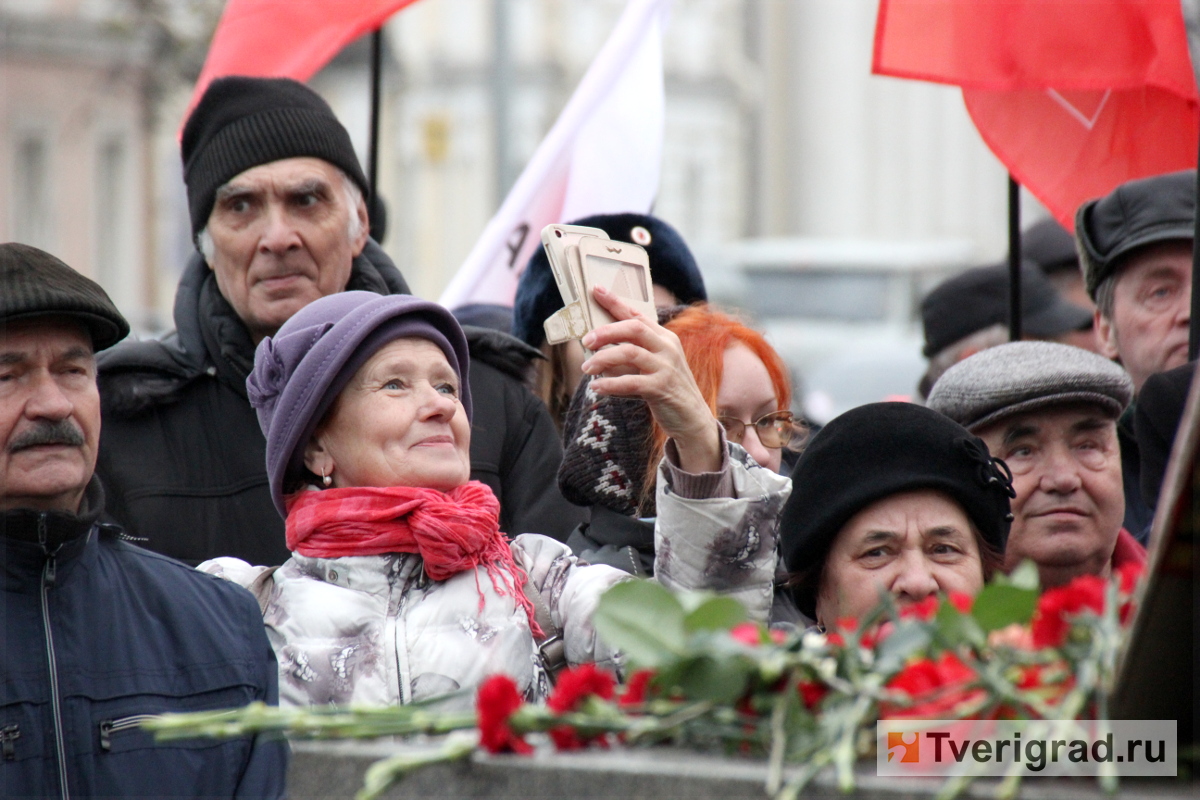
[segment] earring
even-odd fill
[[[323,485],[327,488],[331,486],[332,482],[332,477],[323,471],[321,476]]]

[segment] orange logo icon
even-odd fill
[[[887,743],[888,751],[887,759],[890,764],[894,760],[900,763],[918,763],[920,759],[919,752],[919,734],[915,732],[910,733],[900,732],[887,732],[888,739]]]

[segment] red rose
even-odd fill
[[[510,728],[509,719],[521,706],[523,701],[514,681],[506,675],[498,674],[490,677],[481,684],[477,697],[477,713],[481,744],[491,753],[515,752],[521,754],[530,754],[534,749]]]
[[[578,704],[588,697],[594,695],[598,696],[605,700],[611,700],[614,695],[615,679],[612,674],[598,668],[594,664],[588,663],[575,668],[565,670],[559,677],[555,688],[547,702],[547,706],[558,715],[576,710]]]
[[[1060,646],[1065,640],[1072,625],[1067,616],[1075,616],[1086,610],[1099,614],[1103,612],[1107,582],[1102,578],[1091,574],[1075,578],[1065,586],[1050,589],[1043,593],[1039,599],[1032,621],[1031,628],[1034,645],[1039,648]]]
[[[618,701],[621,707],[639,705],[645,702],[648,686],[655,676],[655,671],[644,668],[633,673],[629,680],[625,690]]]

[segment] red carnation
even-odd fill
[[[936,662],[926,658],[919,659],[909,664],[888,683],[886,689],[908,695],[913,701],[913,705],[902,707],[885,703],[881,708],[881,717],[897,717],[939,719],[957,716],[956,710],[964,703],[978,701],[986,693],[981,689],[970,687],[977,677],[975,671],[950,652],[945,652]]]
[[[1104,579],[1093,575],[1086,575],[1075,578],[1065,586],[1049,589],[1040,596],[1031,624],[1034,645],[1039,648],[1060,646],[1065,640],[1071,626],[1068,616],[1075,616],[1086,610],[1099,614],[1103,612],[1107,584]]]
[[[589,663],[565,671],[559,676],[557,684],[547,702],[547,706],[558,715],[576,710],[578,704],[590,696],[595,695],[610,701],[614,695],[615,679],[612,674],[596,667],[595,664]]]
[[[939,598],[932,594],[927,596],[922,600],[905,606],[900,609],[900,617],[903,619],[909,619],[914,618],[926,622],[930,621],[936,616],[940,603]]]
[[[799,682],[798,687],[798,692],[807,709],[813,709],[830,691],[829,687],[822,683],[817,681],[812,681],[804,680]]]
[[[477,712],[481,743],[490,754],[513,752],[521,754],[532,754],[533,748],[510,728],[509,719],[521,706],[523,701],[514,681],[506,675],[498,674],[490,677],[481,684],[477,697]]]
[[[748,622],[744,622],[736,625],[730,629],[729,634],[734,640],[746,645],[753,646],[757,646],[761,644],[762,638],[760,627],[756,623]]]
[[[569,725],[561,725],[550,728],[548,732],[554,744],[555,748],[559,751],[567,751],[583,749],[586,745],[585,740],[580,737],[574,728]]]
[[[1132,562],[1120,566],[1117,570],[1119,578],[1119,584],[1120,592],[1125,595],[1132,594],[1137,584],[1137,582],[1144,572],[1144,565],[1140,563]]]
[[[644,668],[633,673],[628,682],[625,690],[619,700],[619,705],[623,707],[643,704],[645,702],[648,686],[655,676],[655,671]]]
[[[948,598],[951,604],[962,614],[966,614],[970,613],[973,607],[974,597],[964,593],[955,591],[949,593]]]

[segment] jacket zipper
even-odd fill
[[[137,727],[144,722],[156,718],[151,714],[138,714],[117,719],[101,721],[99,726],[101,749],[105,752],[111,751],[111,735],[129,729]]]
[[[15,752],[14,741],[20,738],[20,734],[19,725],[13,724],[0,728],[0,744],[2,747],[3,757],[5,761],[15,761]]]
[[[47,552],[47,560],[42,572],[41,585],[41,608],[46,637],[46,646],[51,686],[51,697],[57,755],[57,762],[62,798],[66,800],[70,797],[67,778],[67,761],[55,653],[49,613],[49,590],[56,584],[56,561],[54,554]],[[41,514],[38,520],[38,536],[44,552],[46,552],[47,536],[45,515]]]

